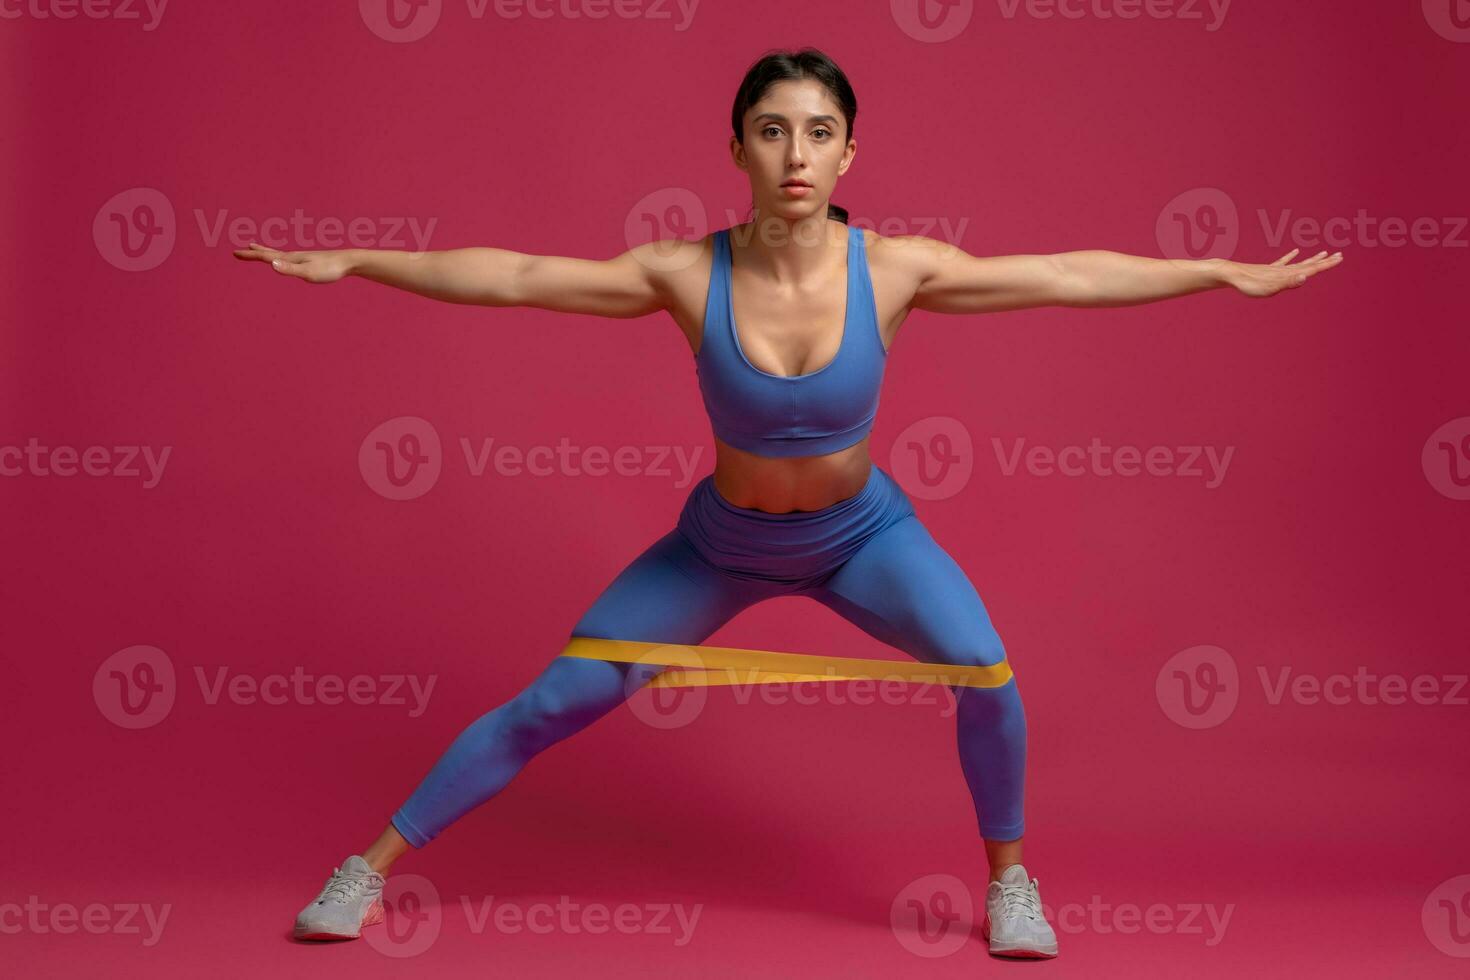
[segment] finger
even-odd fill
[[[1273,262],[1272,265],[1282,265],[1286,263],[1301,250],[1299,249],[1293,249],[1285,255]]]
[[[1292,284],[1293,287],[1299,286],[1303,284],[1311,277],[1324,268],[1319,264],[1314,263],[1310,264],[1304,263],[1293,268],[1296,272]]]
[[[305,279],[308,274],[307,267],[304,262],[299,262],[293,263],[279,258],[272,261],[272,267],[281,274]]]
[[[311,252],[286,252],[260,245],[252,242],[251,246],[260,255],[272,260],[277,259],[290,262],[299,262],[310,256]]]
[[[243,259],[267,261],[280,257],[284,254],[275,249],[262,246],[257,243],[251,243],[249,248],[235,251],[235,255]]]

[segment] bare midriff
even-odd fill
[[[819,510],[855,495],[862,489],[869,476],[872,463],[868,450],[869,436],[865,435],[861,441],[830,454],[799,457],[765,457],[736,448],[715,437],[716,463],[713,478],[714,487],[721,497],[736,507],[779,513]]]

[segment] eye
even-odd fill
[[[813,133],[825,133],[830,135],[830,131],[826,130],[825,127],[820,127]]]
[[[762,135],[768,134],[774,130],[775,132],[780,133],[780,128],[774,125],[769,125],[762,130]]]

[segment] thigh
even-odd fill
[[[973,666],[999,663],[1007,654],[985,606],[966,573],[934,539],[917,516],[909,516],[873,536],[824,583],[806,592],[873,636],[923,662]]]
[[[682,534],[675,528],[644,550],[611,581],[574,626],[570,635],[690,645],[701,643],[737,613],[773,592],[773,588],[725,575],[699,557]],[[637,683],[644,683],[660,671],[657,667],[604,661],[586,661],[616,670],[621,677],[628,677],[630,668],[638,667]]]

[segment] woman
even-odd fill
[[[1229,285],[1251,296],[1270,296],[1340,262],[1340,253],[1288,265],[1296,250],[1269,265],[1148,259],[1103,251],[979,258],[925,237],[879,235],[848,226],[846,212],[828,202],[854,157],[855,95],[840,68],[811,48],[765,55],[749,69],[734,100],[730,154],[751,183],[753,220],[693,242],[651,242],[605,262],[474,247],[421,254],[370,250],[283,253],[254,244],[235,253],[307,282],[327,283],[352,275],[449,302],[526,307],[627,318],[667,310],[689,342],[716,445],[716,470],[693,488],[674,527],[626,566],[572,628],[572,635],[697,645],[743,608],[776,595],[806,595],[829,606],[875,637],[922,661],[970,666],[999,664],[1006,652],[969,578],[920,523],[905,493],[869,456],[869,440],[889,346],[910,309],[973,314],[1051,305],[1081,307],[1137,304]],[[533,755],[603,716],[662,667],[557,656],[522,692],[466,727],[367,850],[349,857],[297,919],[295,935],[308,939],[356,937],[362,925],[380,920],[383,879],[398,856],[433,839],[451,822],[500,791]],[[999,688],[955,687],[959,754],[989,862],[986,931],[992,954],[1054,957],[1057,940],[1021,860],[1026,724],[1014,676]]]

